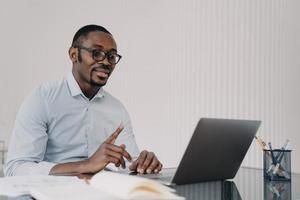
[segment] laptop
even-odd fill
[[[148,174],[138,175],[145,177],[158,180],[167,185],[175,185],[188,184],[200,182],[230,179],[234,178],[247,152],[258,129],[262,121],[246,120],[220,119],[210,118],[201,118],[198,123],[181,160],[179,166],[175,169],[167,169],[158,174]]]

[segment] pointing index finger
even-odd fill
[[[121,124],[116,130],[114,133],[109,136],[106,140],[106,142],[110,144],[114,144],[115,141],[124,128],[125,127]]]

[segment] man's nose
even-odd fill
[[[107,56],[105,56],[104,60],[98,62],[98,64],[101,64],[110,65],[109,60],[108,62]]]
[[[99,67],[104,69],[107,70],[111,70],[111,66],[108,62],[108,65],[107,63],[103,61],[99,61],[101,62],[98,62]]]

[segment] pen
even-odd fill
[[[260,137],[256,136],[255,135],[255,139],[259,145],[262,149],[263,151],[265,150],[269,150],[267,145],[266,144]],[[271,155],[270,152],[266,152],[266,154],[269,160],[273,163],[273,160]],[[275,167],[274,164],[272,164],[268,167],[270,168],[267,170],[267,174],[268,173]]]
[[[286,150],[290,141],[287,139],[285,143],[281,149],[282,149]]]
[[[268,150],[269,150],[267,145],[266,144],[260,137],[256,136],[255,135],[255,139],[259,145],[262,149],[263,151]],[[271,152],[266,152],[269,159],[271,160],[272,159],[270,153]]]
[[[281,150],[286,150],[288,146],[289,142],[288,138],[285,143],[282,147]],[[277,161],[281,154],[285,153],[283,152],[281,152],[277,154],[275,158],[276,160]]]
[[[257,142],[260,146],[262,149],[263,150],[268,150],[268,148],[266,144],[262,139],[257,136],[255,136],[255,138]]]
[[[284,155],[284,151],[283,153],[282,151],[277,161],[277,163],[273,171],[273,175],[275,175],[278,171],[281,161]]]
[[[276,161],[274,155],[274,154],[271,143],[270,141],[268,144],[269,145],[269,149],[271,153],[272,161],[273,164],[276,165]]]
[[[276,157],[277,157],[276,160],[277,163],[274,169],[273,170],[273,175],[278,174],[276,173],[281,172],[283,175],[284,176],[287,178],[289,178],[289,174],[284,170],[279,170],[280,165],[282,169],[281,162],[282,161],[284,154],[284,150],[288,150],[287,149],[289,142],[289,140],[286,140],[286,141],[282,148],[281,147],[282,152],[279,153]]]
[[[276,159],[275,161],[274,153],[272,147],[271,142],[268,143],[271,156],[272,163],[271,164],[269,167],[269,170],[268,168],[267,173],[268,173],[272,172],[270,171],[273,170],[276,164]]]

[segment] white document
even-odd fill
[[[49,176],[37,175],[35,176],[17,176],[0,178],[0,195],[11,197],[14,197],[22,195],[26,195],[30,194],[30,190],[34,188],[41,187],[46,187],[63,186],[80,182],[82,182],[83,181],[77,178],[78,177],[55,176]]]
[[[83,181],[79,183],[60,186],[54,187],[37,187],[32,189],[30,193],[35,199],[42,200],[81,200],[83,199],[92,200],[107,199],[105,200],[126,199],[164,199],[181,200],[185,199],[175,194],[175,190],[163,185],[158,182],[149,179],[133,176],[126,175],[113,172],[102,171],[91,177],[93,178],[89,181],[89,185]]]
[[[98,200],[102,199],[109,200],[115,200],[120,199],[107,194],[107,193],[92,187],[83,182],[79,182],[81,183],[76,183],[63,186],[47,187],[39,187],[35,188],[30,191],[31,196],[38,200]]]
[[[0,178],[0,195],[14,197],[22,195],[30,195],[38,200],[80,200],[84,199],[93,200],[105,199],[109,200],[122,199],[174,199],[181,200],[185,198],[176,195],[175,190],[163,185],[158,182],[149,179],[112,172],[101,171],[92,177],[88,184],[83,180],[78,179],[77,177],[49,176],[20,176]]]
[[[108,194],[114,195],[116,197],[120,199],[174,199],[172,200],[178,199],[182,200],[185,198],[179,196],[175,194],[175,190],[164,185],[160,183],[149,179],[112,172],[101,171],[92,177],[90,181],[90,186],[99,190],[104,191]]]

